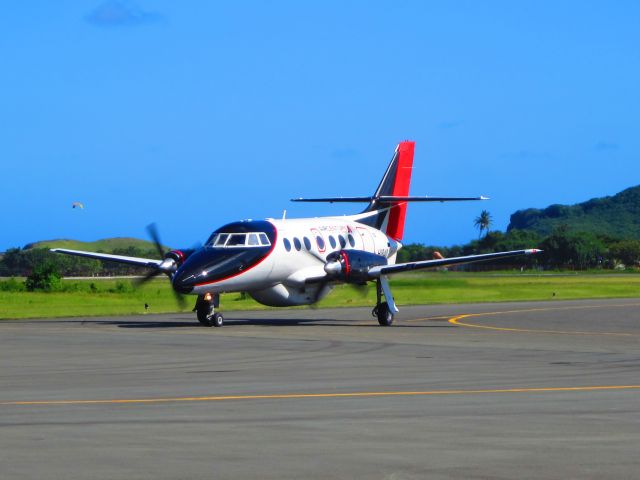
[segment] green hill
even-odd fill
[[[132,248],[142,250],[151,250],[155,252],[156,248],[152,242],[135,238],[119,237],[117,238],[111,238],[103,239],[91,242],[86,242],[67,239],[61,239],[40,241],[29,244],[24,247],[25,249],[50,248],[62,248],[80,250],[95,251],[111,253],[117,250],[121,251]],[[165,251],[168,248],[163,247]]]
[[[640,185],[625,190],[615,195],[593,199],[574,205],[552,205],[544,209],[536,209],[532,208],[518,211],[511,215],[507,231],[518,229],[533,231],[545,236],[549,234],[558,227],[565,226],[571,230],[589,232],[624,239],[640,239]]]

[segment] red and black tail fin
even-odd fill
[[[381,230],[394,240],[401,241],[403,236],[407,205],[407,200],[388,200],[381,203],[380,199],[398,197],[409,197],[410,184],[414,155],[415,141],[403,141],[398,144],[393,157],[371,201],[364,212],[378,211],[378,215],[362,221]]]
[[[410,196],[409,193],[413,162],[415,142],[411,141],[403,141],[398,144],[393,157],[376,191],[372,196],[351,197],[296,198],[291,201],[300,202],[357,203],[362,202],[368,203],[367,208],[359,214],[351,217],[358,222],[373,227],[386,233],[387,236],[397,241],[402,240],[408,202],[443,202],[458,201],[487,200],[487,197]]]

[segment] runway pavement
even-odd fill
[[[640,464],[640,299],[402,307],[393,327],[379,327],[368,309],[272,310],[264,312],[230,312],[222,329],[199,327],[191,314],[0,321],[0,479],[167,479],[234,478],[294,479],[361,478],[386,479],[639,478]]]

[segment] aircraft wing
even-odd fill
[[[53,252],[85,257],[101,260],[110,261],[151,268],[160,269],[163,260],[149,259],[145,258],[108,254],[74,250],[58,248],[49,250]]]
[[[471,263],[516,256],[536,254],[542,252],[542,250],[536,249],[525,249],[521,250],[475,255],[418,261],[389,265],[385,265],[373,267],[368,272],[370,276],[375,277],[409,271],[415,270],[432,268]]]

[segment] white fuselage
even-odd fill
[[[306,283],[310,279],[322,278],[325,274],[324,267],[327,255],[343,249],[364,251],[380,255],[388,259],[389,264],[395,263],[396,252],[402,246],[377,229],[358,223],[349,216],[290,219],[266,219],[276,228],[276,240],[270,252],[262,261],[244,271],[222,280],[195,287],[191,293],[196,294],[234,292],[247,292],[260,303],[273,306],[282,306],[303,305],[313,303],[330,291],[331,285]],[[317,292],[320,287],[323,291]]]

